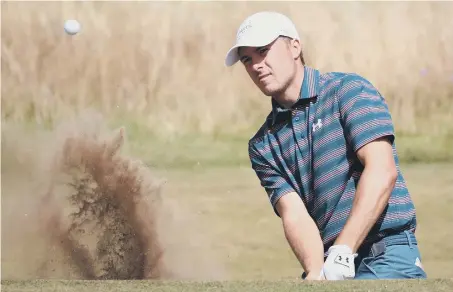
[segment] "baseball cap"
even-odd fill
[[[259,47],[268,45],[280,36],[286,36],[294,39],[301,40],[293,22],[286,16],[280,13],[271,11],[263,11],[254,14],[246,18],[241,24],[237,31],[235,44],[230,48],[226,55],[225,62],[225,66],[231,66],[239,61],[238,48],[242,46]]]

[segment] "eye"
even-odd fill
[[[243,57],[242,59],[241,57],[241,62],[244,64],[246,64],[250,62],[251,58],[249,57]]]
[[[268,50],[268,48],[264,47],[265,48],[260,48],[259,51],[260,55],[264,55]]]

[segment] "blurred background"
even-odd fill
[[[25,2],[2,2],[1,23],[1,88],[2,140],[6,129],[13,127],[31,133],[51,130],[60,123],[89,109],[100,111],[111,127],[125,126],[130,153],[171,177],[175,183],[168,186],[167,194],[179,199],[181,204],[196,205],[208,233],[216,230],[214,247],[231,269],[233,277],[285,277],[299,272],[265,196],[249,166],[246,141],[254,134],[270,110],[270,100],[255,88],[240,64],[231,68],[224,67],[224,56],[233,43],[237,28],[245,17],[260,10],[276,10],[289,16],[299,29],[307,64],[324,72],[334,71],[355,72],[370,80],[380,91],[388,102],[397,132],[396,145],[419,210],[422,246],[426,254],[428,271],[435,276],[453,276],[451,266],[453,246],[446,239],[452,235],[451,205],[453,196],[453,44],[453,2],[396,2],[225,2],[189,1],[181,2],[97,1]],[[63,24],[66,19],[77,19],[83,26],[79,34],[71,36],[64,33]],[[257,226],[273,233],[258,230],[259,235],[250,239]],[[226,225],[232,210],[236,217]],[[247,259],[250,265],[246,268],[241,264]],[[2,160],[2,173],[7,169]],[[2,150],[3,159],[9,155]]]
[[[110,120],[138,128],[164,141],[171,139],[215,139],[224,139],[225,143],[233,143],[230,135],[241,139],[241,149],[235,152],[224,150],[226,155],[240,156],[231,160],[237,163],[246,160],[244,142],[260,124],[269,111],[270,101],[256,89],[241,66],[226,69],[223,63],[226,52],[234,41],[237,28],[243,19],[256,11],[270,9],[287,14],[295,23],[300,32],[308,65],[324,71],[357,72],[370,80],[382,93],[387,100],[399,135],[397,141],[403,160],[444,160],[452,157],[453,69],[453,31],[452,4],[448,2],[219,2],[194,1],[174,2],[102,2],[98,1],[62,2],[3,2],[2,7],[2,120],[50,126],[62,119],[90,107],[102,111]],[[73,37],[64,33],[63,24],[66,19],[77,19],[82,25],[82,31]],[[171,163],[171,157],[163,156],[164,163]]]

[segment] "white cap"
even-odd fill
[[[238,48],[242,46],[259,47],[268,45],[280,36],[286,36],[294,39],[301,40],[293,22],[286,16],[276,12],[265,11],[263,12],[259,12],[252,15],[245,19],[240,26],[237,32],[235,45],[229,50],[224,61],[226,66],[233,66],[238,60],[239,62]]]

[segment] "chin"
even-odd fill
[[[276,95],[281,91],[280,88],[279,88],[272,86],[267,86],[265,87],[261,87],[260,89],[263,94],[267,96],[272,96]]]

